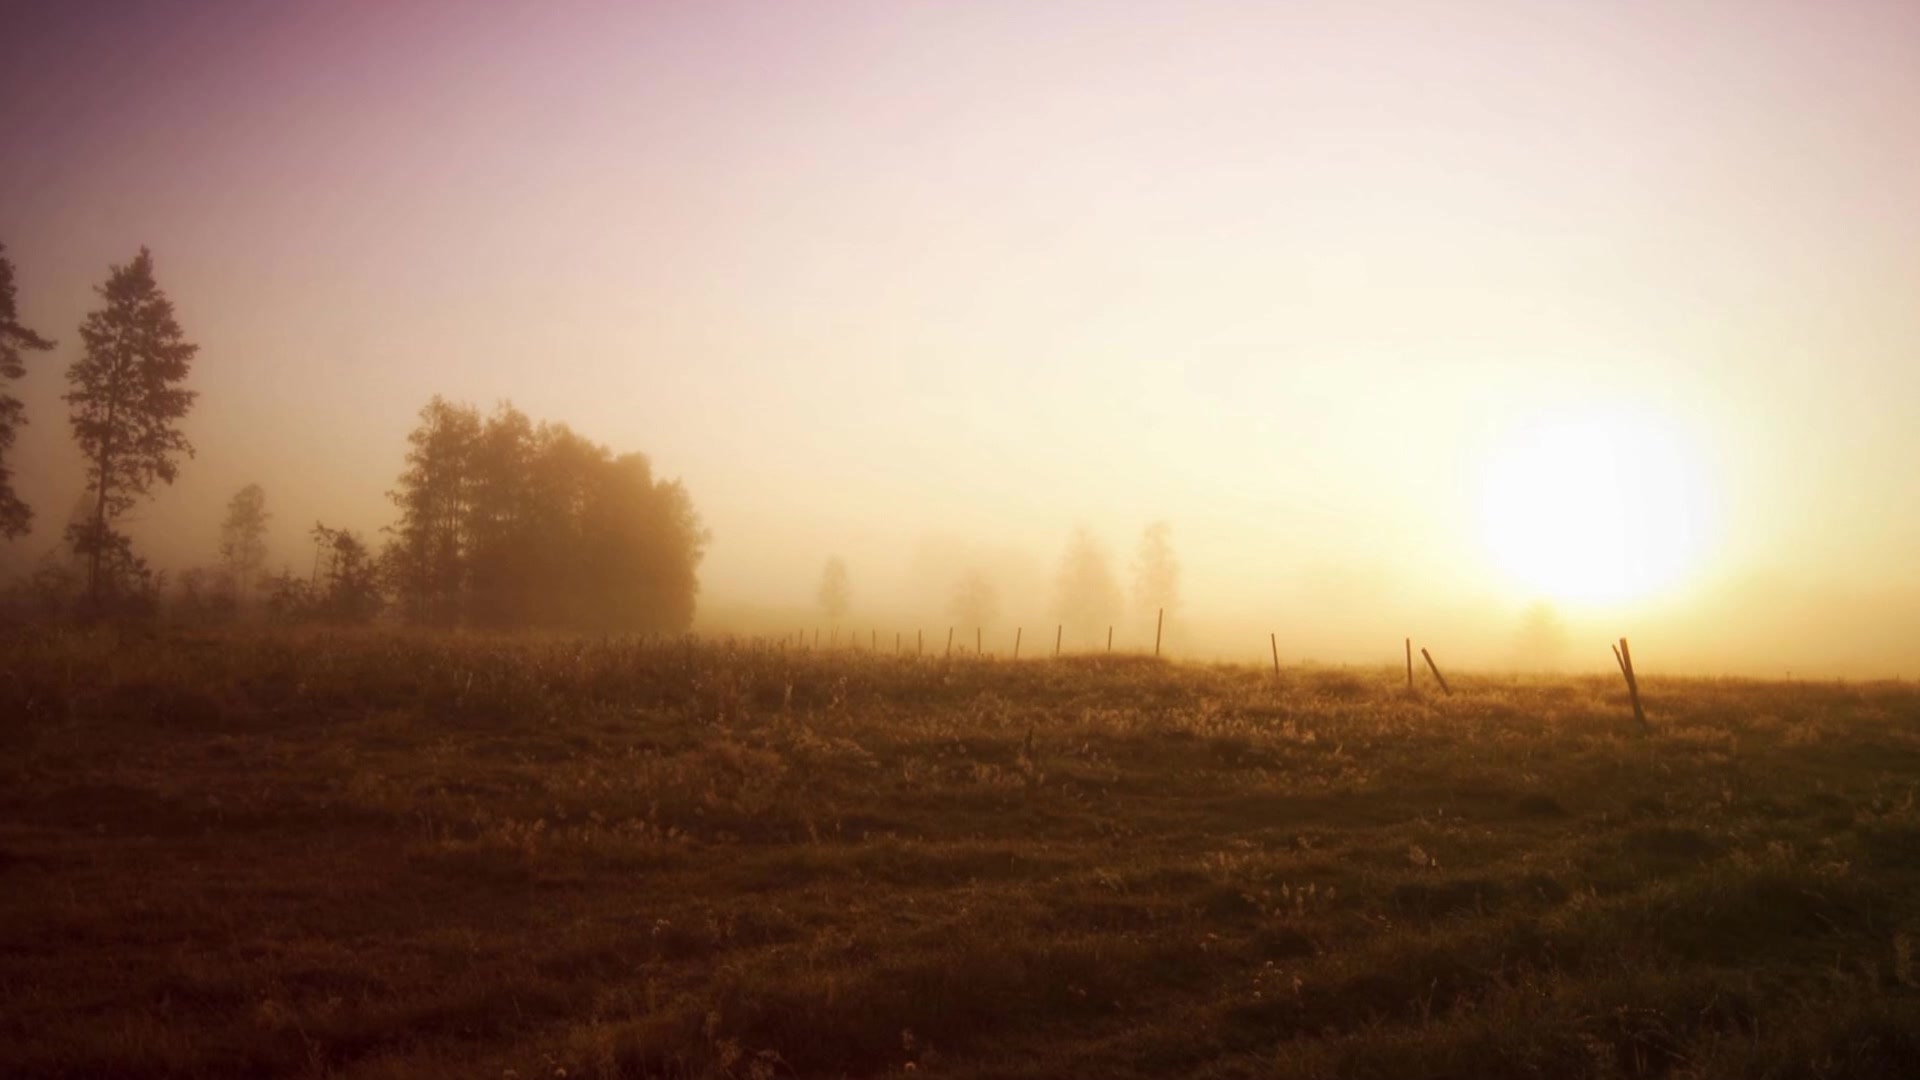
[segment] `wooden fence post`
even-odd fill
[[[1628,687],[1630,699],[1635,718],[1644,734],[1650,733],[1650,726],[1646,719],[1637,689],[1637,680],[1634,670],[1628,640],[1623,636],[1614,651]]]
[[[1272,653],[1274,672],[1277,678],[1280,673],[1280,666],[1277,651],[1277,636],[1270,632],[1270,646]]]
[[[1019,656],[1022,632],[1022,628],[1016,627],[1016,638],[1013,651],[1013,659],[1017,660]]]
[[[1111,623],[1108,630],[1106,651],[1109,655],[1112,650],[1113,628]]]
[[[1164,617],[1164,609],[1163,607],[1158,610],[1156,621],[1156,635],[1154,655],[1159,658],[1161,651],[1161,642]]]
[[[1061,649],[1061,641],[1063,629],[1063,624],[1057,624],[1056,631],[1056,640],[1054,652],[1054,657],[1058,659]]]
[[[1448,697],[1451,693],[1450,688],[1438,669],[1428,650],[1424,646],[1421,651],[1422,655],[1443,691]]]
[[[946,652],[946,657],[950,659],[951,655],[954,628],[950,626],[947,637]]]

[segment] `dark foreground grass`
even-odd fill
[[[128,639],[52,635],[7,639],[0,665],[0,1076],[796,1076],[1907,1077],[1919,1073],[1920,693],[1907,686],[1644,680],[1656,734],[1639,737],[1614,681],[1462,679],[1452,699],[1406,695],[1390,673],[1196,668],[1127,660],[917,662],[695,646],[382,636]]]

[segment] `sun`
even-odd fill
[[[1497,567],[1515,585],[1534,595],[1566,603],[1597,605],[1650,599],[1675,589],[1699,572],[1707,544],[1712,492],[1702,455],[1689,444],[1679,426],[1664,418],[1635,410],[1593,408],[1542,416],[1514,432],[1488,459],[1482,473],[1480,517],[1484,540]]]

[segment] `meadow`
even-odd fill
[[[262,634],[16,633],[0,653],[0,1076],[953,1077],[1895,1077],[1920,1069],[1920,691],[1911,685],[1640,678],[1652,732],[1637,728],[1619,678],[1454,675],[1451,698],[1394,670],[1199,666],[1128,657],[940,660],[673,641],[505,638],[373,632]]]

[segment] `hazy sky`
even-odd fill
[[[1167,518],[1186,567],[1185,629],[1195,644],[1256,657],[1275,628],[1300,656],[1390,658],[1404,632],[1493,663],[1540,583],[1515,572],[1511,489],[1541,432],[1645,432],[1668,455],[1631,464],[1689,478],[1653,506],[1687,513],[1685,563],[1652,590],[1603,602],[1556,594],[1586,656],[1611,635],[1636,633],[1636,656],[1714,670],[1920,672],[1920,466],[1920,5],[1902,2],[1014,3],[12,3],[0,39],[0,235],[16,265],[24,320],[61,346],[33,358],[17,469],[43,528],[14,549],[16,563],[48,549],[80,482],[59,392],[94,285],[146,243],[199,355],[194,463],[139,514],[142,547],[168,566],[212,560],[220,502],[251,479],[268,487],[278,559],[301,563],[312,519],[378,529],[414,411],[433,393],[556,419],[685,480],[715,536],[703,577],[707,610],[803,613],[827,554],[847,557],[859,613],[883,626],[941,619],[936,552],[997,566],[1010,622],[1046,622],[1045,585],[1072,526],[1091,524],[1125,564],[1143,524]],[[1633,521],[1649,545],[1675,531]]]

